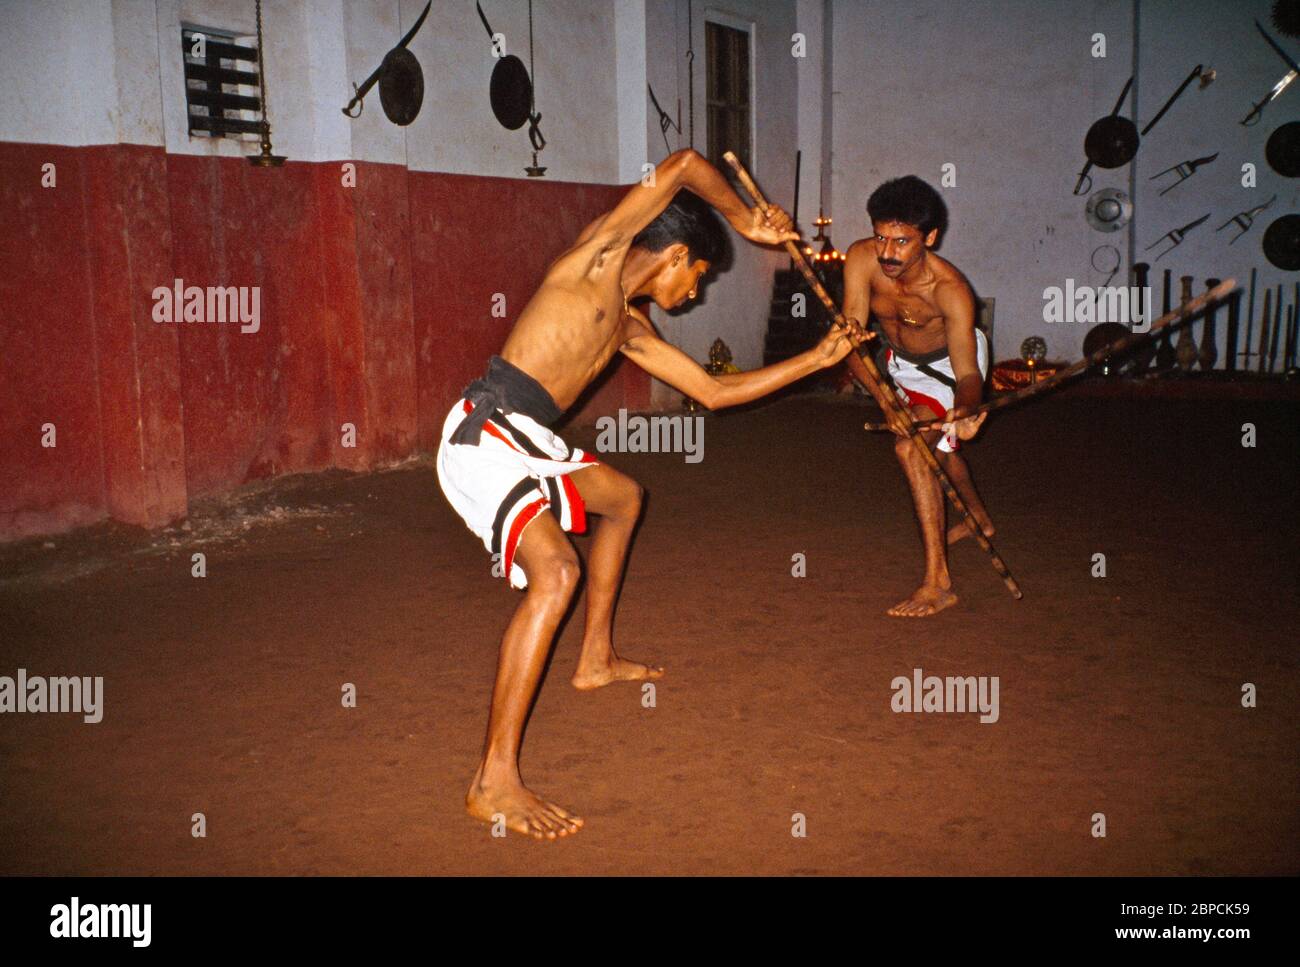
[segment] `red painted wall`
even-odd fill
[[[613,205],[620,187],[412,172],[398,166],[357,163],[355,187],[344,187],[342,163],[290,163],[280,169],[257,169],[242,160],[170,155],[157,148],[123,145],[80,148],[0,143],[0,441],[0,540],[57,531],[109,517],[153,527],[184,515],[189,500],[281,474],[336,467],[364,470],[434,448],[445,411],[500,345],[547,267],[589,220]],[[152,291],[179,278],[187,285],[260,286],[260,331],[244,334],[237,323],[155,323]],[[649,408],[650,378],[633,366],[618,364],[570,419],[587,423],[601,413]],[[57,188],[41,187],[41,165],[56,164]],[[41,447],[41,426],[56,424],[57,447]],[[495,292],[506,295],[506,319],[490,315]],[[345,422],[356,426],[356,448],[340,445]]]

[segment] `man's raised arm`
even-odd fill
[[[784,212],[774,206],[769,218],[765,219],[754,209],[746,206],[718,170],[694,149],[683,149],[670,155],[657,166],[650,186],[640,183],[631,187],[623,198],[598,226],[594,234],[608,247],[617,248],[626,245],[667,207],[680,189],[687,188],[718,210],[739,234],[759,244],[778,244],[787,240],[796,241],[798,236]]]

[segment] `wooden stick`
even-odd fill
[[[1050,377],[988,401],[976,407],[960,408],[953,412],[953,420],[959,420],[1018,403],[1027,398],[1056,387],[1109,357],[1150,339],[1167,326],[1192,316],[1208,303],[1218,301],[1237,287],[1234,279],[1228,279],[1156,320],[1148,331],[1141,333],[1132,332],[1119,338]],[[919,421],[913,425],[922,430],[938,430],[951,421],[946,419],[939,421]]]
[[[1277,358],[1279,341],[1279,334],[1282,328],[1284,315],[1283,304],[1283,287],[1280,282],[1277,286],[1274,323],[1271,333],[1271,339],[1267,373],[1273,374]]]
[[[1295,345],[1296,305],[1287,306],[1287,316],[1283,354],[1283,371],[1292,367],[1294,363]]]
[[[885,387],[878,370],[870,356],[861,357],[868,375],[867,388],[884,413],[892,429],[896,427],[911,439],[950,502],[962,516],[970,533],[990,556],[994,567],[1015,599],[1021,599],[1023,595],[1005,563],[998,554],[944,472],[930,448],[914,427],[912,419],[892,390]],[[800,245],[788,240],[785,244],[787,251],[831,316],[834,324],[847,330],[851,327],[808,263]],[[768,203],[747,171],[732,152],[726,152],[723,156],[764,215],[768,213]]]
[[[1243,354],[1244,361],[1241,367],[1243,371],[1248,370],[1251,353],[1251,343],[1254,320],[1255,301],[1257,277],[1257,269],[1252,266],[1250,280],[1245,349]]]
[[[1259,349],[1259,357],[1257,372],[1262,375],[1265,371],[1267,356],[1267,346],[1269,339],[1269,328],[1271,324],[1272,312],[1271,308],[1272,288],[1266,288],[1264,292]]]

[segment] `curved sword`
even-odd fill
[[[1253,106],[1252,110],[1240,123],[1244,126],[1250,126],[1258,122],[1262,114],[1263,108],[1280,95],[1300,74],[1300,66],[1267,32],[1256,19],[1255,24],[1259,32],[1273,49],[1291,69],[1288,73],[1279,80],[1262,100]]]

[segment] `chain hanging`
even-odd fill
[[[546,142],[540,130],[541,115],[535,109],[535,81],[533,7],[532,0],[528,0],[529,20],[529,91],[530,98],[529,121],[529,138],[532,145],[532,165],[524,168],[529,177],[542,177],[547,167],[538,165],[538,153],[545,148]]]
[[[249,162],[255,166],[266,167],[278,167],[284,164],[286,157],[274,155],[272,149],[269,121],[267,115],[268,99],[266,77],[266,62],[263,35],[262,9],[261,0],[256,0],[256,15],[258,67],[261,107],[261,121],[260,154],[248,156]]]

